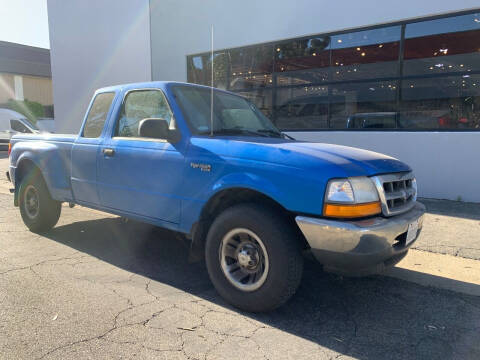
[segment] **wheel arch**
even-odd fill
[[[69,177],[70,173],[69,158],[69,151],[53,143],[36,141],[21,141],[14,144],[11,155],[11,163],[14,167],[14,172],[13,176],[15,181],[15,186],[17,189],[17,171],[20,166],[25,166],[28,168],[35,168],[39,170],[51,196],[57,200],[63,200],[71,195],[70,179]],[[25,174],[21,173],[20,178]]]
[[[17,166],[15,172],[15,184],[14,201],[14,205],[18,207],[18,200],[21,182],[26,178],[24,177],[29,177],[33,178],[36,176],[41,176],[45,181],[45,178],[40,168],[36,162],[29,158],[23,158],[18,161]]]
[[[220,213],[233,206],[246,203],[257,204],[262,206],[284,218],[288,222],[297,230],[302,239],[306,242],[295,221],[295,215],[283,206],[277,201],[271,197],[257,190],[245,187],[230,187],[219,191],[212,196],[202,208],[199,219],[192,227],[190,235],[192,241],[192,245],[190,255],[191,260],[199,260],[204,258],[204,247],[207,234],[210,227],[214,220]]]

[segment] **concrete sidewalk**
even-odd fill
[[[427,214],[421,236],[413,248],[420,250],[480,260],[480,204],[445,200],[419,199],[427,208]]]

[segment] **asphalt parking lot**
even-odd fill
[[[64,205],[59,223],[53,230],[42,236],[27,231],[9,193],[0,189],[0,359],[130,359],[345,359],[480,359],[480,297],[411,282],[385,276],[349,279],[323,273],[319,264],[307,261],[303,281],[297,294],[289,303],[272,313],[258,314],[243,313],[229,306],[217,295],[210,282],[203,263],[188,263],[187,245],[170,232],[135,222],[124,223],[117,217],[79,207],[71,209]],[[424,231],[415,246],[419,254],[439,254],[475,262],[480,259],[480,205],[429,201]],[[0,157],[2,182],[7,159]]]

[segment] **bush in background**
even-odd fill
[[[9,99],[7,103],[1,106],[7,108],[22,114],[30,121],[35,124],[38,118],[45,117],[45,110],[43,105],[37,102],[31,101],[27,99],[23,100],[17,100]]]

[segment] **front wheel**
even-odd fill
[[[257,312],[273,310],[287,301],[296,291],[301,281],[303,266],[303,261],[296,232],[292,229],[292,225],[282,217],[269,209],[252,204],[241,204],[225,210],[213,223],[208,234],[206,244],[206,263],[211,280],[219,294],[234,306],[247,311]]]
[[[38,174],[30,174],[33,176],[25,176],[20,185],[19,194],[19,203],[20,211],[24,224],[28,227],[30,231],[38,233],[50,230],[57,222],[60,216],[61,210],[61,203],[51,198],[49,191],[42,176]]]

